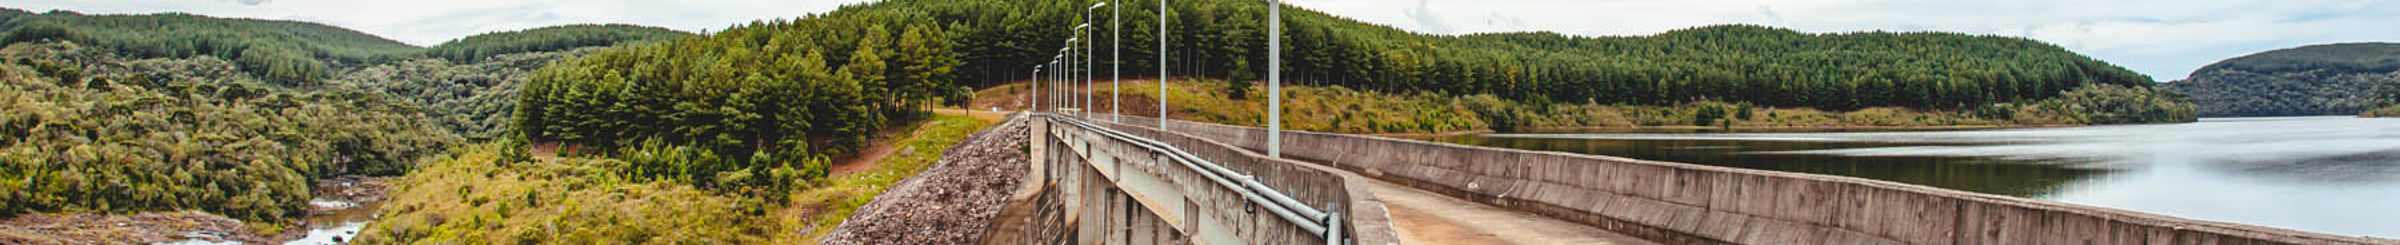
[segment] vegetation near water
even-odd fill
[[[88,16],[64,12],[30,15],[14,9],[0,9],[10,38],[0,53],[0,109],[0,177],[0,217],[37,212],[128,212],[166,210],[200,210],[246,220],[271,233],[307,214],[315,180],[342,175],[398,175],[410,172],[424,158],[444,154],[450,146],[489,139],[505,128],[522,75],[553,60],[576,56],[589,50],[498,54],[468,64],[414,56],[417,48],[390,41],[407,52],[316,52],[334,56],[297,59],[323,65],[325,74],[303,84],[269,75],[223,49],[247,49],[255,55],[283,46],[333,49],[380,50],[379,38],[333,27],[293,22],[211,18],[177,14]],[[43,26],[63,26],[61,36],[37,36]],[[126,34],[124,28],[141,28],[143,35]],[[311,37],[306,43],[281,34]],[[455,45],[481,45],[467,40]]]
[[[2363,117],[2400,117],[2400,105],[2393,105],[2393,106],[2381,108],[2364,112],[2360,115]]]
[[[1968,110],[1924,110],[1901,107],[1878,107],[1847,111],[1826,111],[1809,108],[1780,108],[1740,102],[1705,101],[1672,105],[1641,105],[1582,103],[1538,104],[1512,101],[1489,95],[1452,96],[1426,92],[1403,94],[1353,90],[1335,86],[1285,86],[1284,126],[1298,130],[1346,133],[1446,133],[1482,130],[1505,131],[1577,128],[1632,128],[1777,130],[1904,129],[2110,124],[2154,122],[2187,122],[2194,118],[2195,109],[2170,94],[2157,92],[2155,88],[2106,85],[2087,85],[2054,98],[2018,103],[2004,103]],[[1227,83],[1215,80],[1169,83],[1170,117],[1177,119],[1250,126],[1264,125],[1264,98],[1232,96]],[[1156,112],[1157,82],[1124,83],[1129,115],[1148,115]],[[1012,85],[985,90],[985,105],[1020,96],[1025,87]],[[1110,98],[1104,86],[1097,97]],[[1097,111],[1109,111],[1104,100]]]
[[[2386,106],[2400,106],[2400,43],[2346,43],[2308,46],[2270,51],[2233,58],[2206,66],[2192,73],[2190,78],[2168,83],[2166,88],[2192,96],[2192,101],[2200,105],[2202,115],[2211,117],[2242,116],[2351,115]],[[2390,115],[2386,112],[2375,115]]]
[[[111,212],[196,209],[247,220],[286,220],[306,214],[312,180],[346,174],[394,175],[407,172],[417,158],[438,153],[459,141],[449,132],[414,117],[427,109],[354,88],[293,89],[261,81],[236,69],[233,62],[212,58],[123,60],[104,50],[67,43],[22,43],[0,51],[0,107],[0,172],[0,211],[0,215],[65,211]]]

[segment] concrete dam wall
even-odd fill
[[[1755,170],[1566,153],[1541,152],[1328,133],[1283,131],[1281,146],[1286,157],[1320,163],[1372,177],[1505,208],[1568,220],[1669,244],[2400,244],[2393,240],[2342,236],[2240,224],[2194,220],[2145,213],[1944,189],[1861,178]],[[1264,129],[1171,120],[1166,130],[1250,149],[1262,149],[1266,136]],[[1127,116],[1124,124],[1157,127],[1157,120]]]
[[[1010,202],[1029,206],[1023,218],[1003,235],[985,238],[985,244],[1329,244],[1326,237],[1340,238],[1336,244],[1395,244],[1397,238],[1381,205],[1365,187],[1349,183],[1374,180],[1344,177],[1331,173],[1338,170],[1296,161],[1269,158],[1197,137],[1159,134],[1151,129],[1103,126],[1108,129],[1078,127],[1059,118],[1035,117],[1030,126],[1033,170],[1028,173],[1035,192]],[[1294,222],[1285,206],[1260,198],[1281,194],[1341,222]],[[1150,143],[1120,138],[1127,135],[1147,138],[1176,148],[1236,174],[1207,171],[1206,167],[1181,161]],[[1277,193],[1246,192],[1225,180],[1247,178]],[[1335,235],[1307,231],[1307,227],[1339,233]]]

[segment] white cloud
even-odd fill
[[[2049,42],[2165,80],[2178,79],[2199,66],[2233,56],[2291,46],[2333,42],[2400,41],[2400,11],[2400,2],[2377,0],[1417,0],[1288,0],[1287,3],[1366,21],[1422,32],[1445,34],[1518,31],[1549,31],[1577,35],[1644,35],[1702,25],[1744,23],[1786,27],[1808,32],[1845,32],[1875,30],[1957,32],[2025,37]],[[574,23],[636,23],[689,31],[714,30],[754,20],[797,17],[867,0],[216,0],[18,0],[1,6],[41,11],[60,8],[88,13],[147,13],[173,11],[219,16],[304,20],[352,28],[419,45],[429,45],[471,34]]]

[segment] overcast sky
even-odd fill
[[[1289,0],[1292,4],[1414,31],[1441,34],[1519,31],[1551,31],[1574,35],[1645,35],[1699,25],[1745,23],[1792,28],[1806,32],[1847,32],[1873,30],[1957,32],[2027,37],[2052,43],[2153,76],[2162,81],[2180,79],[2199,66],[2234,56],[2298,45],[2341,42],[2400,41],[2400,1],[2370,0]],[[736,23],[825,12],[860,0],[96,0],[11,0],[1,6],[39,11],[64,9],[87,13],[148,13],[174,11],[216,16],[301,20],[352,28],[418,45],[430,45],[471,34],[573,23],[634,23],[692,31],[721,29]]]

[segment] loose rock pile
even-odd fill
[[[1024,146],[1027,142],[1028,128],[1024,114],[1018,114],[994,128],[979,132],[949,149],[939,162],[915,176],[896,184],[857,211],[822,240],[823,244],[972,244],[982,238],[991,221],[1026,175],[1029,165]]]

